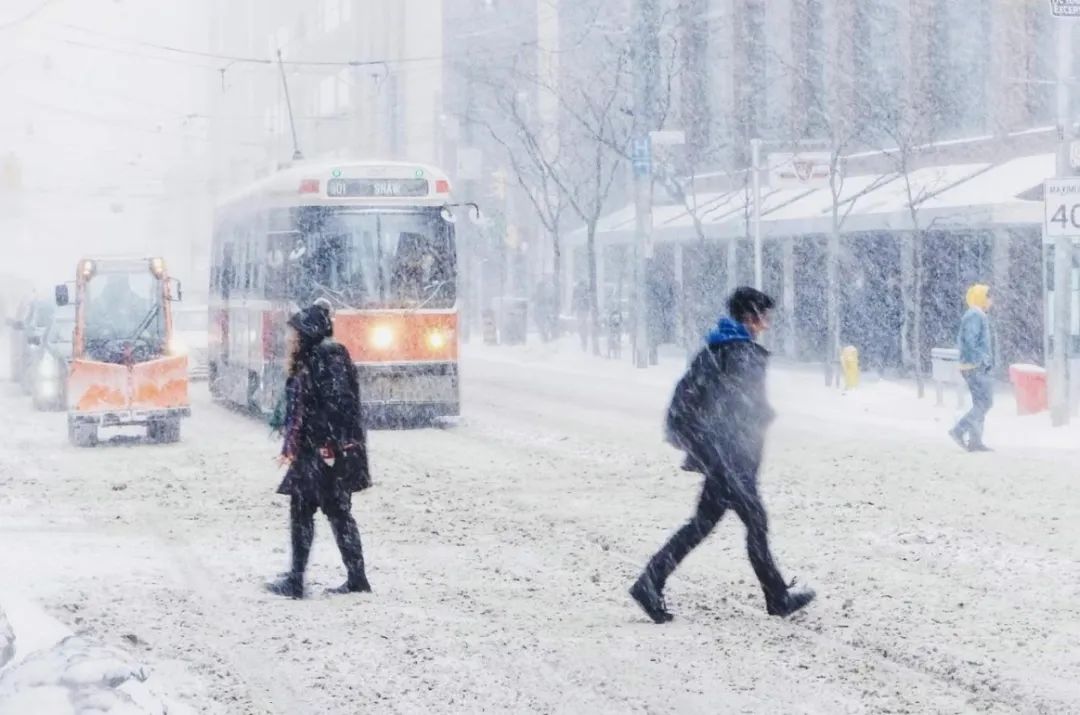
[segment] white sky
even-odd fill
[[[206,0],[0,0],[0,158],[15,152],[21,164],[25,194],[22,224],[14,226],[10,216],[0,219],[6,245],[20,253],[22,270],[39,282],[65,278],[81,253],[149,252],[168,254],[165,236],[173,229],[175,205],[159,200],[165,191],[208,191],[198,179],[208,149],[206,111],[208,93],[217,77],[216,62],[147,46],[166,45],[204,51],[207,47]],[[115,213],[113,203],[122,204],[123,210]],[[39,249],[48,242],[48,256]]]

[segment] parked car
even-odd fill
[[[188,357],[189,380],[204,380],[208,378],[208,307],[204,305],[177,305],[173,312],[173,344],[169,349],[173,354],[186,353]]]
[[[42,337],[52,317],[55,307],[51,302],[32,299],[28,299],[21,304],[15,318],[8,322],[11,329],[10,344],[11,380],[18,381],[26,392],[30,391],[31,384],[27,377],[27,371],[35,348],[40,346]]]
[[[72,347],[75,322],[75,307],[70,305],[59,308],[53,312],[52,318],[38,346],[34,346],[27,374],[31,383],[31,392],[35,408],[39,410],[62,410],[66,408],[66,394],[67,376],[72,354]]]

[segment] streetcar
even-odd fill
[[[460,414],[457,266],[453,210],[448,175],[433,167],[408,163],[363,161],[328,163],[303,162],[275,173],[221,203],[216,210],[210,262],[208,364],[210,391],[216,399],[262,415],[271,415],[281,402],[286,374],[286,321],[291,313],[321,298],[331,304],[335,339],[346,347],[358,368],[365,420],[374,425],[386,419],[419,421]]]

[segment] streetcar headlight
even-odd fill
[[[426,341],[429,348],[433,350],[440,350],[446,347],[449,341],[449,336],[445,331],[436,329],[431,331],[427,334]]]
[[[389,326],[383,325],[379,325],[372,330],[371,337],[371,342],[375,348],[383,350],[390,348],[393,344],[395,338],[393,330]]]

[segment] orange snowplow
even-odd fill
[[[76,323],[73,337],[73,350],[67,380],[68,431],[71,442],[79,446],[91,446],[97,442],[99,429],[109,427],[146,426],[148,439],[159,442],[179,441],[181,419],[190,415],[187,352],[174,346],[171,303],[182,298],[180,283],[168,277],[162,258],[87,258],[78,263],[75,284]],[[72,301],[67,284],[56,287],[56,304],[63,306]]]

